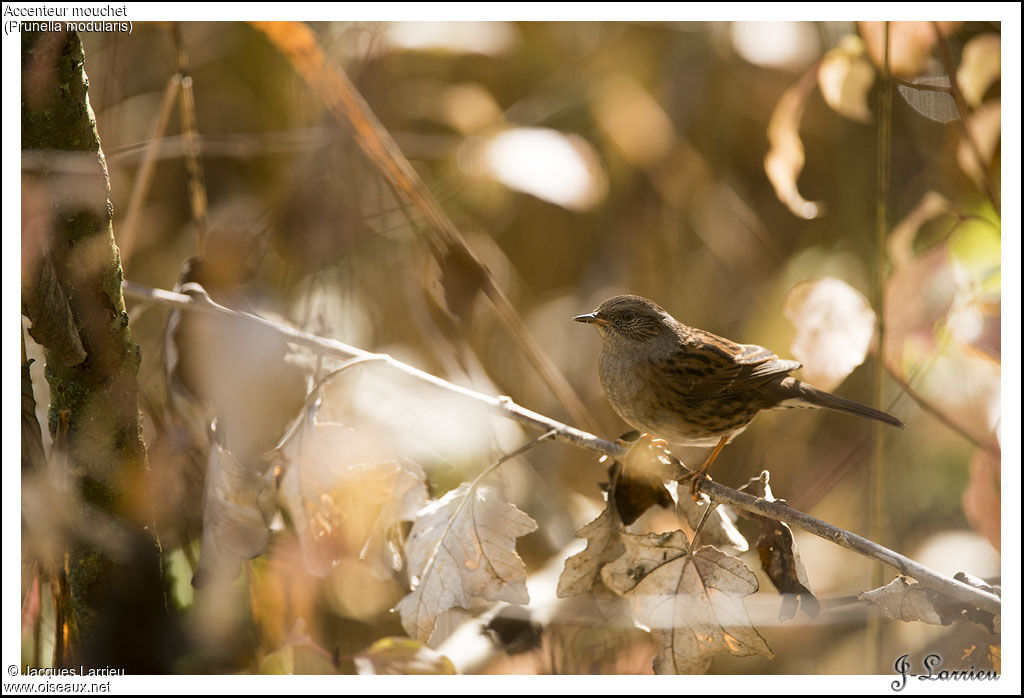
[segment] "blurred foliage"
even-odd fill
[[[626,430],[604,401],[597,379],[598,339],[569,319],[619,291],[649,296],[688,324],[791,356],[793,329],[782,313],[788,291],[799,282],[835,276],[879,308],[875,246],[878,77],[871,36],[866,49],[850,38],[876,29],[841,23],[536,23],[311,24],[327,56],[344,70],[523,317],[532,335],[580,395],[608,439]],[[279,314],[309,331],[377,351],[564,421],[569,418],[484,298],[468,295],[455,333],[432,297],[436,277],[420,235],[425,222],[390,190],[354,139],[262,33],[243,23],[180,24],[189,63],[209,215],[205,284],[223,301]],[[911,328],[889,366],[930,400],[962,395],[939,406],[988,447],[999,413],[972,422],[968,415],[999,404],[998,328],[999,210],[980,182],[999,179],[998,132],[983,139],[984,172],[958,164],[962,127],[894,95],[888,220],[891,228],[910,217],[929,191],[941,194],[948,206],[912,225],[903,266],[894,258],[892,272],[912,270],[914,294],[932,280],[935,298],[887,298],[888,324]],[[161,491],[164,524],[178,529],[164,550],[175,603],[191,626],[191,645],[179,668],[186,672],[348,672],[386,660],[444,673],[451,665],[409,641],[380,641],[403,632],[393,608],[406,592],[407,573],[367,561],[351,540],[334,568],[307,572],[292,518],[274,524],[267,550],[214,594],[187,585],[199,551],[200,487],[193,480]],[[346,464],[408,457],[425,469],[433,498],[471,478],[531,436],[512,425],[447,407],[436,394],[353,367],[324,384],[321,417],[356,429],[361,445],[341,455]],[[872,427],[840,415],[804,411],[765,414],[718,459],[715,478],[734,487],[767,467],[777,496],[845,529],[867,531],[866,474]],[[177,65],[169,25],[136,23],[133,33],[83,35],[91,99],[110,173],[115,238],[140,178],[147,139]],[[969,527],[960,503],[978,446],[887,382],[880,404],[909,423],[906,431],[886,436],[889,494],[885,545],[909,555],[932,534]],[[811,588],[826,609],[813,624],[778,624],[778,597],[751,552],[744,559],[761,581],[753,621],[775,652],[775,660],[715,658],[712,673],[874,673],[862,656],[865,609],[829,611],[828,600],[868,589],[870,564],[846,552],[798,536]],[[595,513],[605,468],[580,449],[548,443],[503,466],[491,481],[541,526],[516,544],[532,575],[573,542],[573,532]],[[196,248],[178,111],[167,122],[130,246],[119,240],[126,279],[160,288],[173,287]],[[765,171],[770,122],[784,94],[813,72],[828,53],[828,70],[864,92],[842,108],[843,84],[825,89],[808,80],[793,122],[804,159],[792,182],[804,199],[823,204],[818,214],[799,218],[779,198]],[[169,400],[164,375],[166,310],[135,307],[131,324],[143,358],[141,384],[147,443],[166,433]],[[277,362],[238,339],[218,361],[236,362],[231,401],[294,410],[296,396],[274,381]],[[588,671],[649,671],[652,648],[634,637],[615,654],[586,665]],[[549,672],[571,666],[562,635],[581,623],[578,618],[554,629],[526,671]],[[998,22],[945,26],[944,45],[956,59],[973,38],[999,36]],[[884,652],[895,656],[956,632],[954,628],[887,633]],[[197,477],[171,444],[150,458],[164,482]],[[869,404],[875,352],[835,392]],[[987,85],[970,91],[972,111],[999,98],[990,60],[972,58]],[[940,49],[926,25],[922,60],[905,74],[941,73]],[[998,557],[981,536],[973,537],[987,566],[972,574],[998,575]],[[966,308],[967,340],[946,331],[952,307]],[[375,509],[362,505],[356,531],[373,524]],[[943,356],[956,364],[942,377],[929,372]],[[336,364],[306,361],[319,379]],[[45,408],[45,388],[34,371],[37,401]],[[256,474],[269,482],[282,475],[272,467]],[[259,431],[255,440],[276,442],[276,433]],[[681,450],[688,463],[704,454]]]

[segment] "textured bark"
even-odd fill
[[[52,503],[75,523],[66,537],[69,592],[68,623],[71,665],[120,667],[130,672],[161,672],[169,670],[177,632],[166,606],[158,543],[146,529],[149,508],[142,497],[146,463],[137,398],[138,346],[132,341],[120,285],[123,276],[113,235],[107,171],[87,93],[88,85],[81,42],[76,33],[26,33],[22,35],[22,140],[25,201],[34,200],[38,224],[23,231],[22,310],[32,323],[31,334],[46,350],[45,376],[50,385],[49,432],[56,437],[59,427],[66,452],[60,455],[74,484],[72,501]]]

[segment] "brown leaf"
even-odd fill
[[[1001,43],[1000,36],[994,32],[975,36],[963,48],[961,60],[956,73],[957,80],[966,101],[972,108],[980,106],[985,94],[992,83],[999,79],[1001,72]]]
[[[385,637],[373,643],[370,647],[355,655],[354,660],[357,673],[361,675],[453,675],[457,673],[455,667],[447,657],[419,642],[407,638],[393,637]]]
[[[866,55],[866,49],[863,41],[855,35],[848,35],[843,37],[839,44],[825,55],[819,66],[817,75],[819,88],[825,101],[833,110],[850,119],[866,123],[871,122],[871,112],[867,102],[875,77],[875,70]]]
[[[403,626],[411,637],[426,642],[432,633],[438,616],[456,606],[469,610],[478,601],[504,601],[521,604],[529,603],[525,565],[515,550],[515,539],[537,529],[537,523],[489,487],[472,488],[469,483],[464,483],[420,511],[406,542],[408,567],[414,588],[397,606]]]
[[[1001,135],[1001,101],[993,98],[967,117],[965,127],[971,135],[981,157],[980,163],[973,147],[963,137],[959,142],[956,155],[959,166],[980,188],[984,188],[983,181],[997,153]]]
[[[503,608],[490,620],[482,631],[487,635],[496,646],[509,655],[521,654],[538,648],[542,645],[543,626],[532,619],[530,610],[516,605],[508,605]]]
[[[626,551],[619,559],[603,568],[602,579],[607,586],[630,602],[636,622],[649,628],[660,648],[652,664],[657,674],[703,673],[707,670],[715,653],[727,651],[737,656],[763,655],[772,658],[772,652],[761,636],[752,626],[742,602],[743,597],[757,591],[757,578],[736,558],[724,554],[711,546],[704,546],[689,555],[689,542],[682,530],[665,534],[621,535]]]
[[[666,508],[674,506],[674,500],[665,485],[666,480],[676,480],[681,474],[678,462],[667,448],[649,438],[640,437],[632,442],[621,464],[615,461],[609,469],[611,481],[610,498],[615,504],[619,518],[627,526],[631,525],[650,507],[656,505]]]
[[[46,349],[49,360],[55,360],[67,366],[74,366],[86,359],[86,353],[80,338],[78,327],[66,295],[58,282],[50,254],[42,254],[22,282],[22,313],[32,322],[28,332],[35,341]]]
[[[623,524],[630,526],[651,506],[656,505],[666,508],[673,508],[685,518],[691,529],[697,529],[709,504],[695,502],[689,497],[676,498],[666,486],[666,481],[680,481],[685,474],[682,464],[659,439],[629,437],[638,432],[632,432],[619,439],[632,442],[620,468],[615,462],[609,470],[611,484],[609,495]],[[703,540],[725,552],[734,553],[744,552],[749,549],[748,543],[732,522],[728,506],[718,505],[707,515],[701,534]]]
[[[876,318],[868,300],[858,291],[840,279],[827,277],[799,283],[789,289],[784,304],[783,312],[795,329],[791,349],[793,356],[803,364],[803,376],[809,382],[826,391],[834,390],[865,359],[874,335]]]
[[[936,625],[948,625],[958,620],[968,620],[976,623],[993,633],[998,632],[998,617],[989,612],[965,605],[964,603],[928,588],[915,581],[900,575],[886,586],[859,594],[858,598],[879,608],[885,618],[907,622],[918,621]],[[969,584],[968,577],[961,576],[959,580]],[[993,589],[984,584],[985,590]]]
[[[877,606],[885,617],[892,620],[909,621],[919,621],[936,625],[947,625],[953,621],[944,617],[935,604],[934,595],[915,581],[899,576],[886,586],[859,594],[858,598]]]
[[[779,200],[787,206],[794,215],[807,220],[819,217],[824,214],[824,203],[807,201],[799,192],[797,181],[805,162],[804,151],[799,132],[799,124],[808,98],[816,83],[817,68],[809,71],[794,85],[787,89],[776,105],[768,125],[769,150],[765,157],[764,168]]]
[[[23,473],[30,472],[42,472],[46,462],[46,457],[42,439],[41,428],[36,413],[36,403],[33,392],[30,370],[33,360],[29,359],[21,365],[21,469]]]
[[[575,537],[587,539],[587,545],[584,550],[567,559],[557,587],[557,597],[562,598],[591,593],[598,587],[602,587],[601,570],[603,566],[617,559],[625,552],[620,535],[623,529],[616,507],[609,502],[598,517],[578,530]]]
[[[812,619],[820,613],[820,604],[809,588],[809,582],[792,531],[786,523],[744,511],[744,516],[758,522],[761,532],[756,545],[763,569],[778,591],[785,595],[780,610],[780,620],[788,620],[794,617],[799,606]],[[738,489],[769,501],[775,501],[769,482],[769,472],[765,470],[756,478],[752,478]]]

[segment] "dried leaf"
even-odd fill
[[[209,575],[234,577],[242,560],[253,558],[263,552],[269,539],[269,521],[271,514],[264,495],[270,491],[265,471],[242,464],[222,442],[221,438],[215,436],[209,452],[204,493],[204,508],[200,560],[193,582],[197,586],[205,586]]]
[[[649,508],[654,505],[669,508],[674,505],[674,500],[665,485],[666,480],[674,480],[682,475],[682,470],[675,458],[663,443],[649,438],[638,438],[633,440],[621,464],[614,462],[608,471],[611,479],[610,498],[614,502],[620,519],[627,526],[631,525]]]
[[[995,99],[988,102],[967,117],[965,126],[978,150],[981,158],[980,162],[970,144],[962,137],[957,147],[957,162],[960,167],[979,187],[983,188],[983,181],[992,162],[997,153],[1001,135],[1001,100]]]
[[[503,500],[494,489],[484,486],[473,489],[469,483],[464,483],[421,510],[406,543],[406,554],[414,590],[397,605],[404,627],[410,636],[425,642],[429,639],[439,615],[456,606],[469,610],[476,601],[506,601],[525,605],[530,599],[525,585],[526,571],[524,563],[515,551],[515,539],[537,529],[536,522],[513,505]]]
[[[809,588],[809,582],[792,531],[786,523],[748,512],[743,512],[744,516],[758,522],[760,529],[760,535],[756,544],[762,568],[780,593],[785,595],[780,610],[780,620],[793,619],[799,607],[812,619],[820,613],[820,603]],[[740,490],[769,501],[776,501],[769,485],[770,473],[765,469],[757,478],[751,478]]]
[[[384,637],[353,657],[357,673],[361,675],[453,675],[457,673],[455,667],[447,657],[419,642],[407,638]]]
[[[298,536],[304,563],[310,573],[322,577],[341,559],[369,555],[381,575],[389,567],[399,567],[398,552],[391,534],[399,523],[415,519],[416,513],[427,501],[426,476],[418,464],[404,459],[375,462],[359,462],[376,452],[372,444],[366,444],[354,430],[339,424],[317,422],[315,405],[307,411],[297,431],[279,453],[279,463],[284,471],[279,484],[279,498],[290,516]]]
[[[713,510],[708,515],[700,534],[703,542],[716,548],[725,553],[735,555],[749,550],[749,543],[735,525],[736,514],[730,506],[722,504],[714,505],[702,502],[696,503],[689,495],[678,497],[677,510],[682,513],[691,529],[696,529],[704,515],[705,509],[709,506],[714,506]]]
[[[962,620],[977,623],[992,633],[997,633],[999,628],[999,617],[989,612],[980,610],[936,591],[925,587],[917,582],[900,575],[886,586],[859,594],[858,598],[877,606],[886,618],[908,622],[918,621],[936,625],[949,625],[955,621]],[[957,577],[959,581],[970,584],[972,579],[960,572]],[[991,593],[994,589],[986,584],[971,584]]]
[[[914,581],[902,576],[898,576],[886,586],[859,594],[858,598],[877,606],[885,617],[892,620],[909,621],[919,621],[936,625],[949,625],[953,620],[945,618],[935,604],[935,594]]]
[[[689,497],[676,497],[665,485],[666,481],[679,481],[685,473],[679,460],[675,458],[662,441],[649,438],[630,439],[628,434],[619,439],[633,441],[619,469],[614,463],[609,473],[612,484],[608,496],[615,504],[620,520],[627,526],[633,524],[646,509],[655,504],[665,508],[675,507],[677,514],[681,514],[693,530],[697,528],[709,504],[695,502]],[[716,546],[724,552],[733,553],[745,552],[749,547],[747,541],[736,528],[730,515],[731,509],[727,506],[718,505],[709,513],[702,530],[703,542]]]
[[[868,97],[875,78],[875,70],[866,55],[866,49],[863,40],[854,35],[848,35],[843,37],[839,44],[825,55],[818,68],[817,79],[822,95],[828,105],[838,113],[850,119],[866,123],[871,122],[871,113],[868,104]]]
[[[957,69],[956,77],[964,97],[971,107],[979,107],[987,90],[1001,75],[1001,39],[997,33],[980,34],[967,42],[963,49],[960,63]]]
[[[85,360],[86,355],[68,299],[59,283],[51,258],[48,254],[42,254],[22,282],[22,313],[32,322],[28,332],[35,341],[46,349],[48,360],[57,361],[66,366],[74,366]]]
[[[649,629],[660,648],[653,662],[655,672],[661,674],[701,673],[707,670],[714,655],[725,650],[737,656],[763,655],[771,658],[772,652],[758,632],[753,628],[742,602],[743,597],[757,591],[757,579],[738,559],[724,554],[711,546],[705,546],[688,556],[689,542],[681,530],[667,534],[621,535],[627,552],[614,562],[604,567],[602,577],[606,585],[631,603],[635,620]]]
[[[530,610],[516,605],[508,605],[503,608],[490,620],[482,631],[487,635],[496,646],[509,655],[519,654],[533,650],[541,646],[543,630],[543,626],[532,619]]]
[[[805,161],[803,145],[799,133],[799,124],[808,98],[816,83],[816,70],[810,70],[783,94],[773,111],[768,127],[769,149],[764,162],[765,171],[780,201],[786,205],[794,215],[804,219],[814,219],[824,214],[824,203],[807,201],[799,192],[797,181]]]
[[[860,34],[866,45],[869,56],[880,69],[884,65],[885,33],[887,26],[889,31],[890,71],[897,76],[916,76],[925,70],[936,41],[936,33],[932,22],[920,21],[887,22],[877,21],[863,21],[858,23]],[[946,21],[937,23],[940,32],[947,36],[959,27],[960,22]]]
[[[790,289],[785,300],[783,311],[796,330],[790,349],[795,358],[803,364],[803,373],[806,380],[824,390],[831,391],[841,383],[866,357],[875,329],[875,315],[867,299],[858,291],[843,281],[832,277],[798,283]]]
[[[45,452],[42,440],[41,428],[36,413],[36,403],[33,392],[30,370],[33,360],[29,359],[21,365],[21,469],[23,473],[32,472],[42,472],[46,462]]]
[[[584,550],[567,559],[557,587],[557,597],[564,598],[589,593],[599,586],[604,587],[600,572],[603,566],[619,558],[625,551],[620,534],[623,529],[615,506],[609,502],[598,517],[581,528],[575,533],[576,537],[587,539],[587,545]]]
[[[962,496],[962,504],[966,517],[972,528],[979,532],[999,551],[1001,544],[1001,485],[1000,456],[979,448],[971,460],[968,483]]]

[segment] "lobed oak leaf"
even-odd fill
[[[411,637],[426,642],[433,632],[437,618],[446,611],[457,606],[469,610],[477,601],[506,601],[519,604],[529,603],[525,565],[515,550],[515,539],[537,529],[535,521],[499,495],[494,489],[484,486],[474,488],[468,483],[464,483],[440,499],[432,502],[420,511],[407,540],[405,548],[413,590],[397,604],[403,626]]]
[[[636,622],[647,627],[659,648],[653,662],[654,671],[659,674],[701,673],[707,670],[715,653],[726,651],[737,656],[761,655],[773,657],[771,649],[752,625],[742,602],[743,597],[757,591],[757,579],[739,560],[710,546],[703,546],[691,555],[689,542],[682,530],[665,534],[621,535],[626,551],[619,559],[603,568],[602,579],[607,586],[630,602]]]
[[[557,597],[564,598],[590,593],[603,584],[601,577],[601,570],[603,566],[621,557],[625,551],[620,534],[624,530],[616,508],[610,501],[598,517],[576,531],[576,537],[587,539],[587,545],[584,550],[567,559],[557,587]]]
[[[1000,618],[989,612],[978,609],[932,589],[925,587],[916,581],[901,575],[888,584],[880,588],[860,593],[858,598],[879,608],[884,617],[905,622],[918,621],[936,625],[949,625],[958,620],[964,620],[974,622],[994,634],[999,632]],[[958,573],[954,579],[992,593],[997,593],[996,589],[964,573]]]

